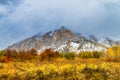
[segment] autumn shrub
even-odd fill
[[[8,49],[4,51],[6,51],[5,57],[6,56],[7,56],[11,57],[12,53],[12,50]]]
[[[23,60],[34,59],[37,55],[37,50],[33,48],[29,50],[23,50],[19,51],[8,49],[0,51],[0,61],[3,62],[7,59],[5,58],[9,58],[8,57],[13,60],[14,59],[15,60],[19,59]]]
[[[93,54],[90,52],[80,52],[79,56],[84,59],[91,58],[93,57]]]
[[[45,80],[46,78],[42,70],[37,70],[36,72],[37,76],[36,79],[39,80]]]
[[[94,52],[80,52],[79,56],[84,59],[91,58],[100,58],[101,54],[101,53],[97,51],[92,51]]]
[[[5,50],[0,51],[0,57],[8,57],[17,58],[18,56],[18,52],[16,50],[12,50],[9,49]]]
[[[11,57],[9,53],[8,54],[6,50],[2,50],[1,52],[0,50],[0,62],[10,62],[11,61]]]
[[[5,50],[1,50],[0,53],[0,57],[2,57],[6,56],[6,51]]]
[[[37,50],[34,48],[33,47],[30,51],[30,52],[33,56],[37,56]]]
[[[19,57],[21,60],[25,60],[32,59],[33,58],[32,54],[28,51],[20,51],[19,53]]]
[[[32,54],[31,56],[30,52],[26,51],[20,51],[19,53],[19,57],[21,60],[25,60],[30,59],[32,58]]]
[[[40,56],[40,60],[51,60],[56,58],[59,57],[59,52],[55,51],[51,49],[47,49],[43,51],[39,56]]]
[[[108,76],[107,72],[108,74],[109,72],[109,71],[98,67],[97,69],[96,67],[96,69],[87,67],[85,68],[81,71],[84,75],[85,73],[85,76],[86,80],[107,80]]]
[[[10,80],[23,80],[21,76],[17,74],[16,74],[12,76],[9,76],[8,79]]]
[[[11,56],[11,57],[16,58],[18,58],[18,52],[15,50],[13,50]]]
[[[77,55],[73,52],[69,52],[67,53],[61,53],[60,56],[62,58],[70,59],[74,59],[76,56]]]
[[[1,52],[0,50],[0,58],[3,57],[5,57],[6,52],[4,51],[6,50],[2,50]]]
[[[97,51],[93,51],[92,54],[93,54],[93,58],[100,58],[101,54],[101,53]]]
[[[115,47],[110,47],[107,51],[107,61],[111,61],[116,62],[120,61],[120,46],[113,46]]]
[[[0,53],[0,57],[3,55],[1,50]]]
[[[9,75],[7,74],[2,74],[0,77],[1,80],[7,80]]]
[[[11,57],[5,56],[7,57],[4,57],[0,58],[0,62],[5,63],[10,62],[11,61]]]
[[[37,50],[35,49],[31,49],[29,50],[25,50],[27,51],[23,50],[18,52],[18,57],[22,60],[28,60],[36,58],[34,57],[37,56]]]

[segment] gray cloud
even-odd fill
[[[120,20],[120,9],[119,11],[120,5],[120,1],[118,0],[74,0],[43,0],[22,0],[16,3],[15,0],[12,1],[14,2],[10,2],[13,0],[9,0],[9,2],[5,2],[1,4],[0,5],[0,30],[2,30],[0,33],[0,38],[1,42],[4,42],[2,47],[7,47],[7,45],[11,44],[18,41],[30,36],[38,32],[45,32],[58,28],[63,25],[72,30],[76,32],[80,32],[86,34],[92,34],[108,36],[116,39],[120,38],[119,28],[120,24],[119,22]],[[10,4],[5,4],[8,3]],[[6,1],[8,0],[4,0]]]

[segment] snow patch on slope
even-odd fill
[[[67,44],[61,45],[58,49],[58,51],[64,51],[62,52],[66,51],[64,52],[68,51],[73,52],[79,52],[77,53],[84,51],[91,51],[89,52],[96,51],[105,51],[107,49],[102,46],[100,46],[90,43],[85,43],[81,45],[80,43],[71,42],[70,45],[70,47],[67,46]]]

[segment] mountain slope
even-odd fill
[[[84,36],[79,33],[76,34],[71,31],[68,29],[62,26],[61,28],[53,31],[48,32],[44,34],[43,35],[39,33],[31,37],[19,42],[12,45],[7,48],[8,49],[24,50],[25,48],[25,50],[33,48],[35,48],[40,52],[45,49],[50,48],[52,48],[59,51],[73,51],[77,52],[84,51],[92,51],[94,50],[99,51],[103,51],[107,49],[105,48],[112,46],[120,44],[119,42],[111,40],[112,39],[106,38],[98,39],[94,36],[90,35],[92,36],[86,37]]]

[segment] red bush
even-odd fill
[[[33,47],[30,51],[31,54],[35,56],[37,56],[37,50],[34,48]]]
[[[55,51],[51,49],[47,49],[40,54],[40,59],[43,60],[51,60],[56,58],[59,57],[59,52]]]
[[[0,59],[0,62],[6,63],[11,61],[11,57],[7,57]]]
[[[8,62],[11,58],[14,59],[19,59],[23,60],[32,59],[36,56],[37,56],[37,50],[33,48],[34,49],[26,50],[27,51],[23,50],[19,51],[9,49],[1,51],[0,54],[0,62]]]
[[[37,57],[37,50],[36,49],[32,49],[30,50],[26,50],[28,51],[23,50],[19,52],[19,58],[24,60],[31,59],[33,59],[36,55]]]

